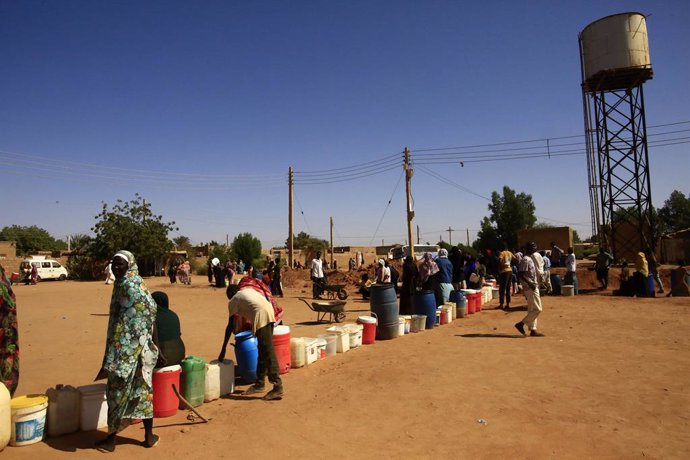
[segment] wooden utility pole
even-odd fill
[[[469,229],[466,230],[467,234],[466,232],[467,238],[467,245],[469,248],[470,244]]]
[[[452,232],[456,230],[454,230],[449,226],[448,230],[447,230],[449,234],[449,243],[452,247]]]
[[[331,215],[330,220],[330,263],[331,269],[333,266],[334,251],[333,240],[333,219]]]
[[[417,243],[418,245],[422,244],[420,242],[420,229],[418,225],[416,226],[417,234]]]
[[[410,167],[409,148],[406,146],[404,150],[404,167],[406,183],[407,216],[407,226],[408,234],[409,254],[414,258],[414,250],[413,227],[414,211],[412,208],[411,179],[413,175],[413,171]]]
[[[293,168],[289,166],[289,196],[288,225],[289,229],[288,242],[288,266],[291,270],[294,266],[293,259],[294,244],[293,217]]]

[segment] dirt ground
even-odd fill
[[[582,289],[591,293],[574,297],[546,297],[539,325],[544,338],[522,338],[512,326],[525,315],[525,299],[518,295],[509,312],[491,309],[498,303],[494,300],[485,311],[432,330],[364,346],[284,374],[285,399],[273,402],[233,395],[205,404],[198,409],[211,420],[208,424],[188,422],[184,410],[171,417],[154,420],[162,442],[151,450],[140,446],[144,431],[139,424],[122,431],[116,451],[111,457],[161,458],[165,457],[190,458],[272,457],[299,458],[684,458],[690,457],[690,351],[690,298],[659,298],[639,299],[612,297],[609,292],[594,292],[591,272],[580,275]],[[92,382],[102,359],[111,287],[99,282],[42,282],[35,286],[15,286],[19,315],[21,358],[21,374],[17,395],[39,393],[57,384],[85,385]],[[145,280],[151,290],[164,290],[170,296],[171,308],[179,314],[188,354],[211,360],[218,355],[227,318],[225,293],[195,277],[192,286],[169,285],[164,277]],[[101,455],[91,447],[104,433],[84,431],[24,447],[8,447],[1,455],[7,458],[92,458]],[[316,337],[327,325],[313,323],[316,315],[296,297],[311,295],[311,286],[305,278],[291,280],[284,299],[279,299],[294,336]],[[370,307],[352,291],[347,304],[347,322],[353,322]]]

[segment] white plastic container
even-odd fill
[[[11,396],[4,383],[0,382],[0,451],[4,449],[9,443],[11,436],[12,423],[11,420]]]
[[[362,345],[363,334],[363,330],[364,326],[360,324],[347,324],[342,327],[349,333],[349,345],[351,349],[356,348]]]
[[[409,334],[411,330],[411,326],[412,316],[410,315],[401,315],[400,317],[404,319],[405,321],[405,334]]]
[[[339,326],[332,326],[327,329],[327,333],[336,336],[336,347],[337,353],[343,353],[349,351],[350,347],[349,332],[343,328]]]
[[[31,395],[29,396],[20,396],[11,400],[11,435],[9,444],[12,446],[23,446],[33,444],[39,442],[43,439],[47,415],[48,397],[44,395]]]
[[[204,402],[209,402],[220,398],[220,366],[217,364],[205,363],[205,377],[204,398]]]
[[[337,353],[337,336],[330,334],[322,334],[317,337],[326,341],[326,356],[335,356]]]
[[[81,386],[76,389],[80,394],[80,429],[83,431],[89,431],[107,427],[107,415],[108,409],[105,392],[106,390],[106,384],[90,384],[92,385]]]
[[[398,336],[403,336],[405,333],[405,319],[401,316],[400,315],[398,320],[399,322],[399,329]]]
[[[222,396],[233,393],[235,389],[234,387],[235,381],[235,362],[229,359],[224,359],[221,363],[217,360],[212,360],[210,364],[218,364],[220,368],[220,395]]]
[[[303,338],[305,346],[305,360],[307,365],[308,365],[314,362],[318,359],[318,350],[317,339],[313,338],[307,338]]]
[[[304,339],[302,338],[290,338],[291,364],[291,368],[298,368],[303,367],[306,363],[306,355]]]
[[[80,416],[80,394],[74,387],[59,384],[54,388],[49,388],[46,392],[49,402],[47,420],[47,433],[49,437],[55,437],[74,432],[79,430]]]
[[[562,285],[561,290],[562,295],[565,296],[574,296],[574,285]]]
[[[320,337],[316,339],[317,341],[317,351],[318,359],[325,359],[327,355],[326,353],[327,343],[326,339]]]

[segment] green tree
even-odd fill
[[[235,258],[239,260],[242,260],[246,263],[254,263],[255,260],[260,258],[261,252],[261,242],[250,233],[241,233],[234,238],[232,245],[232,253]]]
[[[13,225],[4,227],[0,232],[0,240],[16,242],[16,250],[18,256],[24,256],[41,251],[55,251],[67,249],[67,244],[63,241],[55,239],[45,230],[36,226],[23,226]]]
[[[681,192],[675,189],[664,203],[664,205],[658,212],[659,225],[664,233],[670,233],[685,229],[690,228],[690,193],[687,197]]]
[[[523,193],[518,194],[507,186],[503,186],[502,195],[494,190],[488,208],[491,213],[489,217],[484,217],[481,223],[481,229],[478,234],[478,238],[474,246],[477,250],[496,249],[503,240],[511,247],[517,246],[517,233],[519,229],[531,228],[536,224],[535,207],[531,195]]]
[[[151,205],[145,202],[139,194],[135,194],[135,198],[128,202],[118,200],[110,209],[104,201],[101,213],[96,216],[97,223],[91,229],[95,234],[91,254],[95,259],[104,261],[109,259],[119,250],[125,249],[133,253],[137,260],[142,275],[152,272],[156,261],[162,261],[172,247],[172,243],[168,238],[168,232],[178,230],[174,222],[164,222],[162,216],[153,214],[151,210]]]
[[[325,254],[325,250],[329,247],[329,243],[325,240],[313,237],[305,232],[299,232],[295,238],[294,236],[293,242],[294,248],[302,250],[305,254],[307,260],[315,256],[316,252],[320,251]]]
[[[90,280],[100,278],[103,273],[104,264],[93,259],[91,255],[91,247],[93,243],[93,239],[88,235],[82,234],[71,235],[71,255],[68,260],[67,266],[71,278],[77,280]]]

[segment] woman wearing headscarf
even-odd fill
[[[105,352],[102,365],[96,379],[107,378],[106,396],[108,405],[108,436],[96,444],[97,449],[108,452],[114,451],[116,434],[130,424],[133,419],[142,419],[145,430],[144,447],[154,447],[159,439],[153,432],[152,373],[158,359],[158,349],[154,342],[154,327],[157,310],[156,304],[138,273],[138,268],[133,254],[123,250],[115,254],[112,260],[112,268],[116,279],[111,300]]]
[[[448,258],[448,252],[445,248],[439,249],[439,255],[436,262],[439,269],[438,278],[438,290],[437,299],[438,297],[437,305],[441,305],[448,301],[450,296],[450,293],[453,289],[452,281],[453,275],[453,267],[452,263]]]
[[[439,267],[433,259],[432,254],[426,251],[423,256],[423,260],[419,268],[419,281],[421,284],[422,290],[429,290],[434,291],[436,282],[436,275],[439,271]]]
[[[18,331],[15,296],[10,282],[6,276],[5,269],[0,264],[0,378],[7,388],[11,395],[14,395],[18,384],[19,374],[19,356]]]
[[[635,263],[635,271],[633,275],[633,282],[635,293],[639,297],[645,297],[650,296],[648,278],[649,274],[648,263],[646,258],[644,252],[638,252]]]
[[[400,314],[405,315],[410,315],[414,314],[414,308],[413,297],[415,293],[419,276],[419,271],[412,256],[407,256],[403,264],[402,273],[402,283],[400,295]]]
[[[185,357],[185,345],[181,338],[181,334],[180,321],[178,315],[169,308],[169,299],[166,293],[159,291],[155,291],[151,295],[157,305],[157,311],[155,320],[157,336],[157,341],[160,352],[165,358],[166,366],[178,365]]]
[[[385,266],[385,262],[383,259],[379,259],[377,264],[376,273],[376,283],[381,284],[389,284],[391,281],[391,276],[390,269]]]

